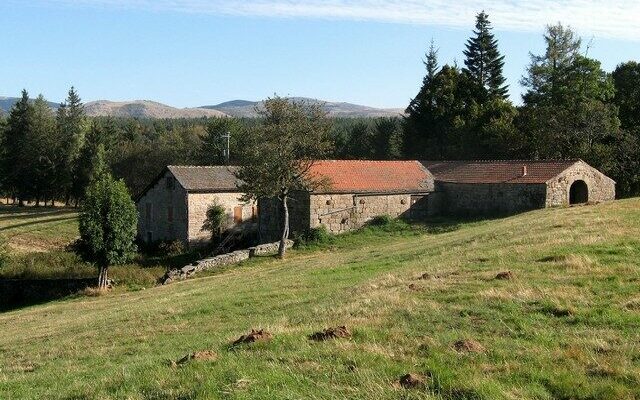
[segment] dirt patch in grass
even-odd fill
[[[408,389],[425,388],[426,384],[427,377],[421,374],[412,373],[408,373],[400,377],[397,384],[403,388]]]
[[[257,330],[252,329],[250,333],[245,335],[241,336],[231,344],[234,346],[244,344],[248,344],[256,342],[264,342],[268,341],[272,339],[272,333],[268,332],[263,329]]]
[[[424,273],[417,279],[422,280],[440,279],[445,278],[452,276],[459,275],[459,273],[457,272],[444,272],[442,273],[435,274],[429,273]]]
[[[639,298],[635,298],[628,301],[624,304],[624,308],[627,310],[634,311],[640,311],[640,296]]]
[[[199,351],[188,354],[176,361],[171,361],[170,364],[173,368],[187,363],[191,361],[213,361],[217,360],[218,356],[214,351],[208,350]]]
[[[316,332],[310,335],[309,338],[310,340],[319,341],[323,341],[332,339],[343,338],[350,338],[352,335],[349,329],[345,326],[334,327],[328,328],[322,331]]]
[[[408,288],[413,291],[422,291],[423,289],[419,286],[413,283],[412,283],[408,285]]]
[[[454,342],[453,347],[457,352],[462,353],[482,353],[486,351],[486,348],[482,344],[477,341],[473,339],[465,339]]]
[[[588,256],[583,254],[570,254],[566,255],[556,255],[548,256],[541,258],[537,260],[538,262],[549,263],[556,263],[568,269],[573,270],[588,270],[593,268],[597,266],[597,262]]]
[[[498,273],[495,277],[496,280],[512,280],[515,278],[515,274],[511,271],[505,271]]]

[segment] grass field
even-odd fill
[[[62,249],[78,237],[77,210],[69,208],[48,208],[26,207],[0,206],[0,234],[7,239],[9,246],[14,253],[20,253],[43,252]]]
[[[78,210],[73,208],[51,207],[21,207],[0,205],[0,237],[6,241],[9,257],[6,263],[0,269],[0,278],[35,279],[64,278],[84,278],[97,277],[97,267],[84,261],[69,247],[79,238],[78,225]],[[154,286],[157,280],[165,271],[167,267],[173,261],[166,257],[149,256],[140,254],[130,264],[112,267],[110,276],[122,284],[120,289],[127,290]]]
[[[395,231],[379,228],[339,237],[332,245],[293,251],[285,262],[270,258],[257,259],[214,275],[145,290],[65,300],[0,314],[0,399],[240,399],[244,398],[473,399],[640,399],[640,199],[632,199],[594,206],[541,210],[503,219],[466,223],[441,229]],[[325,327],[347,325],[353,337],[313,343],[306,336]],[[273,333],[272,341],[232,347],[229,343],[252,328],[263,328]],[[217,360],[194,360],[173,368],[168,361],[202,349],[216,352]],[[407,390],[397,384],[399,376],[410,372],[423,375],[425,385]],[[454,348],[455,341],[475,340],[485,349],[476,353]],[[512,271],[512,279],[499,280],[494,277],[502,271]]]

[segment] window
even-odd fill
[[[152,203],[146,203],[146,211],[145,216],[147,224],[149,224],[152,220]]]
[[[170,190],[174,189],[174,181],[175,181],[173,177],[169,176],[167,177],[166,178],[166,187],[169,191]]]
[[[253,205],[255,206],[252,206],[252,220],[255,221],[257,220],[258,213],[257,206]]]
[[[172,206],[168,206],[167,212],[168,222],[173,222],[173,208]]]
[[[153,233],[150,231],[148,231],[147,234],[147,243],[152,243],[153,241]]]

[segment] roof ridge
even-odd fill
[[[235,165],[206,165],[202,166],[194,165],[167,165],[167,167],[188,168],[220,168],[239,167]]]
[[[566,159],[541,159],[537,160],[533,159],[480,159],[458,160],[420,160],[423,162],[543,162],[541,163],[548,162],[576,162],[582,160],[579,158],[570,158]]]

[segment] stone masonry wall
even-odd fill
[[[437,213],[437,203],[435,199],[437,195],[433,193],[425,193],[423,194],[379,194],[375,195],[333,194],[314,194],[310,196],[310,227],[315,228],[323,225],[331,233],[338,234],[359,228],[376,216],[387,215],[393,218],[403,217],[409,219],[420,220]]]
[[[311,228],[316,228],[322,225],[331,233],[337,234],[360,228],[375,216],[388,215],[394,218],[400,217],[419,220],[438,213],[439,207],[437,200],[438,194],[434,193],[413,194],[380,194],[376,195],[362,194],[314,194],[298,193],[289,201],[290,225],[291,234],[302,233]],[[282,220],[281,215],[281,205],[277,200],[265,199],[259,201],[260,211],[260,233],[262,242],[276,240],[280,237]]]
[[[278,253],[279,242],[274,242],[244,249],[203,259],[178,269],[173,269],[167,272],[159,281],[163,284],[168,284],[177,281],[186,279],[201,271],[208,271],[217,269],[226,266],[240,263],[252,257],[274,254]],[[294,241],[288,240],[284,246],[288,249],[294,246]]]
[[[548,207],[557,206],[565,206],[569,204],[569,197],[571,185],[578,180],[582,180],[587,184],[588,192],[588,200],[591,202],[599,202],[613,200],[615,199],[615,182],[605,175],[581,161],[561,173],[562,174],[548,182],[546,197],[546,204]]]
[[[282,232],[282,204],[277,198],[265,198],[259,200],[258,204],[259,234],[261,243],[276,241],[280,239]],[[309,229],[309,202],[310,198],[308,192],[296,192],[291,195],[287,202],[289,210],[290,226],[291,235],[295,232],[303,232]]]
[[[237,207],[242,207],[242,222],[251,220],[254,216],[254,203],[246,203],[241,200],[242,193],[230,193],[189,193],[187,202],[189,210],[188,215],[188,230],[187,237],[190,245],[198,245],[203,244],[210,240],[211,232],[202,229],[206,219],[206,213],[209,207],[216,202],[225,208],[227,221],[227,226],[230,227],[234,225],[234,209]]]
[[[443,195],[443,213],[451,215],[461,215],[465,216],[482,215],[509,214],[545,207],[546,191],[546,184],[468,184],[441,182],[437,182],[436,187]]]
[[[167,178],[174,178],[168,170],[164,176],[137,201],[136,205],[138,212],[138,235],[144,241],[148,241],[149,235],[152,241],[169,241],[176,240],[187,241],[187,228],[188,220],[186,202],[187,192],[175,181],[172,188],[167,186]],[[170,209],[172,214],[170,219]]]
[[[389,195],[377,195],[359,196],[351,194],[319,194],[311,196],[310,228],[314,228],[324,225],[329,232],[336,234],[359,228],[375,216],[386,215],[396,218],[408,211],[411,199],[409,194]]]

